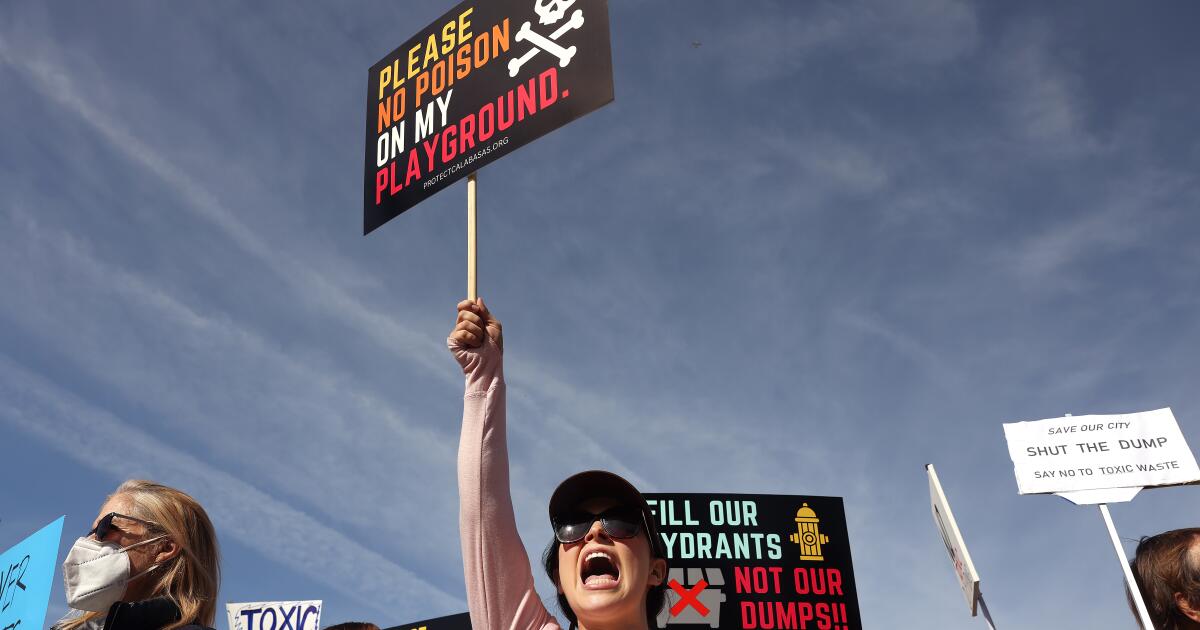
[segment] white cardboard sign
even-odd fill
[[[227,611],[230,630],[320,630],[320,622],[321,600],[306,600],[304,601],[279,601],[236,603],[227,603]]]
[[[1170,409],[1128,414],[1071,416],[1028,422],[1007,423],[1003,426],[1020,494],[1055,493],[1115,488],[1147,487],[1182,484],[1200,481],[1200,471]]]
[[[931,509],[934,521],[937,526],[954,567],[956,575],[972,616],[976,616],[978,603],[980,596],[980,580],[942,488],[933,465],[929,464],[927,468],[930,490]]]

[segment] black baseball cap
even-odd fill
[[[567,478],[559,484],[551,496],[548,511],[552,526],[557,517],[568,514],[585,500],[598,497],[610,498],[622,505],[636,508],[643,514],[643,526],[651,543],[653,556],[667,559],[666,549],[657,530],[655,517],[645,499],[635,486],[617,474],[601,470],[591,470],[578,473]]]

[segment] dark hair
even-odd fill
[[[1166,532],[1140,540],[1130,565],[1154,626],[1154,630],[1174,630],[1187,626],[1190,620],[1178,607],[1175,597],[1176,593],[1182,594],[1193,609],[1200,609],[1200,552],[1192,552],[1193,545],[1200,540],[1200,528],[1186,528]],[[1134,609],[1132,595],[1127,590],[1130,608]]]
[[[646,611],[647,627],[652,628],[657,627],[657,617],[665,604],[666,598],[667,581],[664,575],[664,580],[657,585],[651,586],[646,595]],[[545,550],[542,557],[544,568],[552,583],[558,586],[559,582],[558,570],[559,566],[558,556],[559,542],[556,538],[552,537],[550,543]],[[576,630],[578,623],[577,616],[571,608],[566,596],[559,590],[556,596],[561,611],[570,623],[569,630]],[[661,547],[648,540],[651,558],[660,558],[657,550]]]

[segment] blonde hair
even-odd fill
[[[130,499],[132,516],[159,524],[164,532],[180,549],[179,553],[151,572],[146,579],[154,580],[150,589],[151,597],[168,596],[179,608],[180,620],[164,626],[162,630],[175,630],[190,623],[212,627],[215,619],[220,579],[219,550],[214,528],[202,506],[191,496],[181,491],[152,481],[131,479],[122,483],[110,497],[122,496]],[[86,614],[61,624],[61,630],[77,630],[90,620],[107,615],[106,611]]]

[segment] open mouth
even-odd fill
[[[580,574],[581,582],[590,587],[602,587],[615,585],[619,580],[619,568],[614,558],[605,552],[593,551],[585,557]]]

